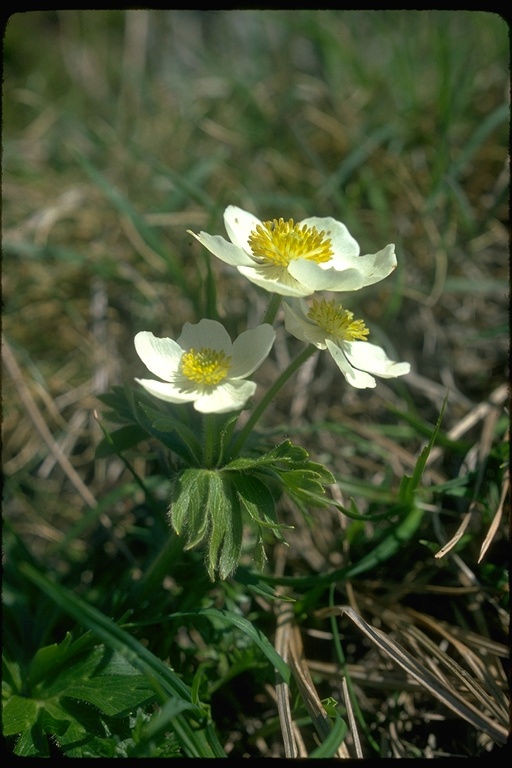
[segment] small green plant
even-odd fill
[[[186,323],[179,339],[157,338],[149,331],[140,331],[135,338],[135,348],[142,361],[160,380],[136,379],[146,392],[162,404],[158,406],[133,390],[118,402],[108,397],[109,404],[120,415],[129,399],[137,424],[160,437],[171,453],[169,461],[173,467],[169,520],[176,534],[184,537],[186,548],[204,547],[207,572],[211,580],[228,578],[239,565],[245,523],[255,528],[254,561],[259,570],[265,562],[264,538],[267,531],[284,538],[276,512],[276,500],[285,495],[304,509],[332,504],[344,512],[342,505],[327,497],[324,490],[336,480],[324,465],[310,460],[308,451],[286,439],[268,451],[258,441],[257,427],[267,406],[303,363],[319,349],[328,349],[345,380],[356,388],[376,387],[375,375],[389,379],[409,373],[410,365],[391,361],[382,348],[367,342],[368,328],[332,298],[313,299],[309,308],[304,298],[318,291],[354,291],[386,278],[397,265],[394,244],[372,255],[360,256],[359,246],[343,224],[333,219],[312,217],[297,223],[280,218],[261,223],[254,215],[230,205],[223,215],[230,241],[202,232],[195,237],[213,253],[273,296],[261,325],[243,332],[233,343],[221,322],[203,318],[196,324]],[[240,417],[256,390],[256,383],[246,380],[269,355],[276,333],[271,323],[276,321],[283,296],[286,331],[307,344],[270,387],[241,427],[236,428]],[[202,415],[200,435],[190,427],[190,406]],[[115,446],[115,434],[104,438]]]

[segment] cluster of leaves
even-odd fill
[[[325,494],[325,487],[336,482],[332,473],[319,463],[311,461],[307,450],[286,440],[270,450],[253,457],[238,457],[212,469],[202,466],[204,449],[198,437],[197,417],[192,411],[159,401],[127,386],[99,396],[109,408],[104,417],[122,426],[110,432],[103,426],[104,437],[97,448],[96,457],[119,454],[149,438],[157,438],[169,451],[169,471],[172,478],[169,512],[169,519],[177,535],[183,535],[188,549],[207,545],[205,563],[212,582],[217,575],[223,580],[233,573],[239,562],[242,548],[244,520],[251,521],[258,531],[253,556],[257,568],[262,568],[266,559],[264,545],[265,532],[271,531],[277,539],[282,539],[282,525],[277,521],[276,504],[284,493],[296,503],[308,518],[310,508],[334,504]],[[228,438],[234,417],[228,415],[219,429],[220,454],[229,456]]]
[[[243,526],[243,513],[258,527],[254,556],[256,568],[261,569],[265,563],[264,532],[269,529],[278,539],[282,539],[281,528],[276,516],[276,498],[280,498],[283,492],[304,508],[327,504],[324,486],[336,482],[331,473],[318,463],[310,461],[308,451],[286,440],[268,452],[256,458],[238,458],[217,469],[188,468],[181,471],[173,481],[169,514],[172,525],[177,534],[186,533],[188,549],[207,542],[206,566],[210,577],[213,581],[217,573],[222,580],[232,574],[238,565],[242,548]]]
[[[155,693],[145,677],[117,653],[108,649],[89,633],[73,642],[69,631],[62,642],[39,648],[25,670],[20,663],[6,658],[4,665],[4,694],[7,700],[3,712],[3,728],[5,737],[19,734],[14,753],[22,757],[33,756],[50,757],[48,737],[58,740],[60,750],[66,757],[142,757],[149,746],[148,729],[150,719],[145,710],[156,698]],[[166,736],[166,749],[179,754],[179,748],[172,733]]]

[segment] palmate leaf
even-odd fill
[[[63,610],[88,629],[108,647],[119,652],[147,681],[161,704],[165,704],[170,699],[176,699],[184,705],[184,710],[174,717],[170,725],[186,757],[221,757],[225,755],[204,709],[200,704],[192,702],[189,689],[167,664],[162,661],[127,632],[100,611],[64,587],[52,581],[31,565],[22,561],[18,566],[19,572],[37,586]]]
[[[262,480],[258,479],[255,475],[246,473],[232,473],[232,482],[237,494],[243,509],[247,512],[251,519],[260,526],[270,528],[277,537],[283,539],[280,529],[290,526],[280,525],[277,521],[274,497]]]
[[[4,736],[9,736],[22,733],[32,728],[36,723],[40,706],[38,702],[31,698],[14,694],[7,699],[3,707],[2,716],[3,732]]]
[[[307,506],[339,505],[326,496],[324,486],[335,483],[333,475],[321,464],[310,461],[306,450],[286,440],[261,456],[239,458],[217,469],[190,467],[181,471],[173,482],[169,515],[170,522],[177,534],[185,536],[187,549],[206,544],[206,567],[211,580],[217,575],[223,580],[232,574],[237,567],[242,545],[242,512],[257,526],[255,559],[260,566],[264,564],[263,532],[270,529],[277,538],[284,540],[281,531],[285,526],[279,524],[276,517],[275,500],[283,492],[295,501],[307,517]],[[231,425],[228,421],[224,426],[227,434]]]
[[[219,472],[209,472],[208,511],[211,524],[211,534],[209,542],[206,563],[209,576],[213,580],[217,571],[221,579],[226,579],[237,567],[241,552],[243,528],[239,501],[228,479]]]
[[[177,534],[186,536],[186,550],[204,544],[206,548],[205,564],[211,581],[218,574],[221,579],[227,578],[237,567],[242,545],[242,518],[240,504],[230,476],[220,470],[210,470],[195,468],[189,468],[180,472],[173,483],[171,502],[169,510],[170,521]]]
[[[202,543],[210,529],[210,518],[208,508],[209,482],[209,472],[201,469],[190,468],[181,471],[173,482],[169,512],[169,518],[172,526],[178,535],[185,535],[187,541],[186,548],[190,549]]]
[[[336,482],[334,475],[325,467],[321,464],[316,462],[308,461],[305,468],[308,472],[315,473],[317,477],[315,479],[323,485],[330,485]]]
[[[435,443],[440,427],[446,403],[446,399],[441,409],[438,420],[427,444],[420,453],[411,476],[403,475],[398,494],[398,498],[393,506],[386,514],[390,517],[396,513],[399,517],[398,522],[387,535],[374,545],[370,552],[363,556],[355,563],[327,574],[310,577],[274,577],[263,574],[258,575],[261,579],[271,584],[285,584],[292,585],[297,589],[307,588],[313,584],[317,586],[355,577],[371,570],[388,560],[407,544],[410,539],[416,534],[424,515],[424,507],[417,504],[416,496],[428,457]]]
[[[227,464],[224,469],[230,472],[236,472],[239,478],[243,474],[247,476],[266,471],[272,474],[284,491],[297,501],[304,501],[317,506],[322,506],[335,503],[325,497],[324,485],[335,484],[335,479],[331,472],[321,464],[309,460],[309,453],[301,447],[293,445],[289,440],[285,440],[273,449],[265,454],[255,458],[239,458]],[[262,507],[265,503],[263,493],[262,495]]]
[[[308,470],[298,469],[279,473],[285,487],[287,493],[292,496],[300,499],[313,501],[317,497],[324,501],[325,490],[318,478],[318,473]]]
[[[285,440],[270,451],[257,457],[252,458],[246,457],[237,458],[226,465],[223,469],[241,471],[255,469],[267,465],[274,466],[278,466],[282,465],[295,467],[297,464],[301,464],[308,459],[309,455],[307,451],[301,447],[293,445],[290,440]]]
[[[47,737],[55,739],[64,755],[72,757],[83,757],[83,751],[95,734],[106,733],[107,725],[103,717],[123,719],[135,708],[148,705],[156,699],[155,691],[144,675],[137,671],[125,658],[102,645],[93,645],[91,636],[72,642],[69,632],[63,641],[39,649],[32,660],[20,691],[7,696],[3,711],[3,731],[5,736],[20,735],[14,753],[20,756],[45,756],[49,753]],[[127,726],[110,722],[107,730],[114,732]]]

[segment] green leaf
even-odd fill
[[[24,730],[21,734],[17,742],[14,750],[14,754],[20,757],[49,757],[49,748],[48,741],[40,722],[38,721],[29,729]]]
[[[240,502],[245,510],[253,520],[262,526],[270,527],[280,537],[279,529],[285,526],[281,526],[277,523],[274,498],[266,486],[256,476],[245,473],[234,473],[232,479],[233,484],[236,490]]]
[[[326,468],[322,464],[314,462],[308,461],[307,466],[308,471],[315,472],[317,476],[318,481],[323,485],[328,485],[335,484],[336,480],[333,474]]]
[[[200,454],[201,450],[201,444],[192,430],[180,419],[170,413],[163,413],[148,405],[142,404],[142,408],[149,419],[151,425],[154,430],[160,433],[170,433],[175,432],[189,447],[192,452],[196,455]]]
[[[415,492],[419,486],[428,458],[437,438],[440,428],[447,402],[448,395],[444,401],[435,427],[426,446],[422,450],[416,462],[412,476],[404,475],[399,488],[399,500],[406,504],[412,504]]]
[[[108,716],[118,716],[125,715],[138,707],[149,703],[155,699],[155,692],[144,676],[139,674],[121,675],[107,674],[69,686],[62,694],[92,704]]]
[[[335,479],[331,472],[319,463],[310,461],[308,452],[300,446],[293,445],[289,440],[285,440],[272,450],[257,458],[239,458],[229,463],[224,469],[228,471],[248,474],[259,470],[263,473],[265,469],[277,479],[282,488],[299,506],[303,513],[307,515],[305,504],[318,507],[332,505],[340,508],[338,504],[325,496],[325,490],[323,486],[335,483]],[[256,522],[259,516],[257,512],[258,504],[257,502],[244,506]]]
[[[452,479],[444,483],[430,486],[430,490],[434,493],[439,493],[452,496],[462,497],[470,493],[470,482],[472,478],[472,472]]]
[[[308,459],[309,454],[305,449],[300,446],[293,445],[290,440],[285,440],[276,447],[271,453],[277,461],[289,463],[295,465]]]
[[[225,754],[201,707],[192,704],[189,689],[173,671],[138,641],[109,618],[72,592],[51,581],[31,565],[21,561],[18,566],[20,572],[53,600],[63,610],[101,639],[109,647],[117,651],[148,680],[162,705],[170,698],[176,697],[189,705],[185,711],[173,720],[172,727],[186,755],[192,757],[221,757]]]
[[[56,737],[63,752],[68,756],[83,757],[82,748],[89,744],[95,733],[104,732],[99,712],[110,717],[124,717],[139,706],[146,706],[156,699],[155,690],[146,677],[137,670],[120,654],[107,648],[103,645],[90,647],[93,638],[89,633],[73,643],[69,632],[62,642],[39,649],[35,655],[30,666],[25,687],[31,693],[24,698],[18,695],[10,696],[5,704],[3,714],[5,736],[20,733],[20,749],[24,753],[42,756],[47,752],[46,736]],[[31,734],[37,734],[37,740]]]
[[[381,563],[387,560],[404,547],[416,532],[423,518],[424,510],[418,507],[413,507],[399,523],[393,527],[392,531],[381,541],[366,555],[361,558],[358,562],[349,567],[348,573],[348,577],[352,578],[370,570],[371,570]]]
[[[188,703],[176,699],[170,699],[156,712],[152,715],[150,719],[143,729],[140,736],[140,741],[153,739],[165,730],[168,730],[174,718],[188,708]]]
[[[241,551],[243,530],[240,507],[237,497],[228,479],[221,472],[211,471],[209,475],[208,514],[210,518],[211,530],[206,564],[209,576],[213,580],[217,570],[221,579],[226,579],[237,567]]]
[[[257,468],[266,465],[282,464],[295,466],[297,463],[301,464],[307,459],[309,455],[307,451],[301,447],[293,445],[289,440],[285,440],[270,451],[260,456],[253,458],[242,457],[234,460],[226,465],[223,469],[230,470],[245,470]]]
[[[257,536],[252,555],[252,558],[255,568],[261,571],[264,567],[268,559],[266,553],[263,540],[262,534],[260,529],[256,536]],[[283,540],[279,531],[274,531],[274,535],[282,540]]]
[[[321,745],[314,750],[309,755],[310,758],[328,758],[333,757],[343,742],[347,732],[347,725],[337,712],[334,723],[329,735],[324,740]]]
[[[102,423],[99,424],[105,436],[97,449],[99,457],[106,456],[132,446],[149,437],[154,437],[189,464],[199,464],[202,448],[193,431],[179,418],[171,412],[173,405],[160,402],[141,389],[135,389],[127,385],[123,388],[114,386],[112,392],[100,395],[99,399],[114,410],[103,415],[110,421],[127,425],[122,429],[110,434]],[[115,447],[109,451],[108,445]]]
[[[201,454],[200,444],[192,431],[182,422],[169,414],[163,414],[151,406],[137,400],[134,392],[134,411],[136,419],[140,425],[176,454],[182,457],[187,464],[194,464],[199,462]],[[154,423],[159,423],[164,426],[164,430],[157,428]],[[138,398],[142,393],[137,393]]]
[[[304,501],[315,506],[325,506],[331,503],[325,496],[325,491],[322,485],[316,478],[318,477],[317,473],[306,470],[291,470],[280,474],[287,493],[293,498],[298,501]]]
[[[59,745],[61,752],[68,757],[82,757],[87,756],[98,735],[113,733],[114,723],[110,722],[110,729],[99,711],[84,702],[79,702],[69,697],[64,697],[46,702],[40,714],[40,724],[43,732]],[[118,727],[122,727],[120,723]]]
[[[4,705],[2,710],[3,730],[4,737],[17,734],[31,728],[36,723],[39,710],[39,705],[34,699],[24,697],[17,695],[12,695]]]
[[[264,483],[252,475],[240,472],[188,468],[180,472],[173,483],[169,513],[171,524],[178,535],[186,536],[186,550],[207,542],[206,565],[210,579],[214,580],[216,573],[222,580],[231,575],[238,565],[242,545],[243,533],[242,510],[259,526],[271,529],[278,538],[282,538],[279,530],[285,526],[279,525],[276,520],[274,498]],[[255,558],[261,566],[265,559],[260,533],[257,538]]]
[[[32,687],[45,678],[50,675],[55,676],[56,670],[66,661],[68,652],[71,645],[71,636],[68,631],[63,641],[59,644],[56,643],[39,649],[33,658],[29,668],[28,679],[29,685]]]
[[[171,501],[169,509],[169,518],[174,529],[178,535],[185,534],[187,543],[186,547],[191,548],[200,544],[204,539],[209,531],[210,521],[208,502],[209,490],[209,471],[200,469],[190,468],[181,471],[174,480],[171,493]]]

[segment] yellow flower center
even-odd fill
[[[366,341],[369,334],[369,330],[362,320],[353,320],[353,313],[345,309],[340,305],[336,305],[335,301],[320,300],[314,299],[311,307],[306,316],[324,330],[327,334],[340,340],[347,341],[361,340]]]
[[[251,233],[248,241],[255,259],[263,266],[274,266],[286,268],[292,260],[301,258],[320,263],[328,262],[334,254],[331,241],[324,230],[319,231],[314,227],[310,227],[306,225],[294,224],[293,218],[286,222],[281,218],[259,224]]]
[[[180,373],[192,382],[203,385],[217,385],[225,379],[231,367],[231,357],[226,355],[223,351],[219,351],[204,347],[198,350],[192,348],[182,355],[180,363]]]

